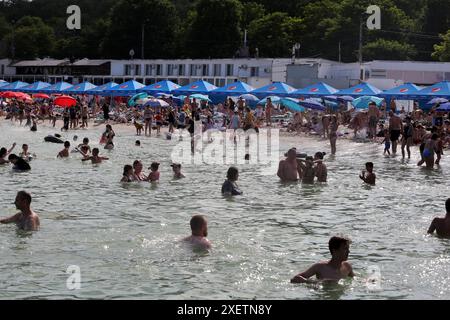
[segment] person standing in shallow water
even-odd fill
[[[432,222],[428,230],[427,234],[432,234],[436,231],[437,235],[440,237],[446,238],[450,238],[450,199],[449,197],[446,201],[445,205],[446,209],[446,216],[443,218],[435,218]]]
[[[15,201],[16,208],[21,211],[13,216],[9,218],[4,219],[0,219],[0,223],[4,224],[15,223],[19,229],[26,231],[38,231],[40,226],[40,221],[38,216],[31,208],[31,204],[32,198],[30,194],[24,191],[18,192]]]
[[[337,135],[337,131],[339,127],[339,124],[336,116],[334,114],[331,118],[329,134],[330,143],[331,147],[331,154],[334,155],[336,154],[336,147]]]
[[[230,167],[228,170],[227,175],[227,180],[223,183],[222,188],[222,194],[226,196],[231,196],[242,195],[243,193],[239,188],[236,182],[238,180],[239,174],[238,169],[234,167]]]

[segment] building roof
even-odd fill
[[[90,60],[86,58],[85,59],[79,60],[73,63],[72,65],[75,66],[100,66],[107,63],[111,62],[111,60]]]
[[[12,64],[11,67],[51,67],[62,66],[70,64],[70,61],[66,59],[62,60],[48,59],[37,59],[35,60],[25,60]]]

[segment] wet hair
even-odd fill
[[[71,147],[70,146],[70,142],[69,141],[65,141],[64,143],[64,147],[67,148]]]
[[[27,144],[23,144],[22,147],[23,148],[29,147],[28,146]]]
[[[373,162],[368,162],[364,165],[367,167],[373,169],[374,167],[374,166]]]
[[[106,128],[112,130],[112,126],[108,124],[107,126],[106,124]]]
[[[154,170],[158,170],[160,163],[156,162],[154,162],[152,163],[150,168]]]
[[[318,152],[315,154],[315,158],[322,160],[323,160],[324,157],[326,153],[324,152]]]
[[[230,167],[227,172],[227,179],[231,180],[235,180],[237,175],[238,175],[238,169],[235,167]]]
[[[24,200],[29,204],[31,204],[32,198],[31,196],[28,192],[24,191],[19,191],[17,195],[18,196]]]
[[[137,140],[135,143],[136,146],[140,146],[141,144],[140,140]]]
[[[4,157],[7,153],[7,149],[3,147],[3,148],[0,149],[0,157]]]
[[[19,157],[15,154],[10,154],[8,158],[9,161],[19,159]]]
[[[245,156],[245,160],[250,160],[250,154],[246,154]]]
[[[446,201],[445,205],[446,209],[446,212],[449,213],[450,213],[450,199],[449,197]]]
[[[92,154],[96,153],[97,155],[99,153],[99,149],[97,148],[93,148],[92,153]]]
[[[88,142],[89,144],[89,139],[88,138],[84,138],[83,141],[83,143],[87,144]]]
[[[135,167],[140,163],[142,162],[139,160],[135,160],[133,163],[133,169]]]
[[[333,251],[337,250],[342,247],[341,246],[351,242],[350,239],[344,237],[336,236],[331,237],[328,244],[329,245],[329,249],[331,254],[333,254]]]
[[[207,222],[204,216],[202,215],[196,215],[191,218],[190,223],[191,230],[194,232],[195,231],[199,231],[202,227],[203,225],[207,223]]]
[[[123,175],[125,176],[129,170],[133,170],[133,167],[130,165],[125,165],[123,171]]]

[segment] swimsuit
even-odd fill
[[[394,142],[398,141],[398,140],[400,136],[401,132],[400,130],[396,130],[392,129],[394,130],[390,130],[391,141]]]

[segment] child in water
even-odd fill
[[[382,145],[384,142],[385,146],[384,153],[382,154],[386,155],[386,152],[389,156],[390,154],[390,146],[391,148],[390,135],[389,130],[385,129],[384,132],[384,140],[382,141]]]
[[[314,183],[314,179],[316,175],[314,165],[314,161],[313,157],[309,156],[308,158],[307,156],[305,161],[298,159],[298,163],[300,166],[302,170],[302,183],[308,184],[312,184]]]
[[[365,166],[366,166],[366,171],[363,170],[361,176],[360,174],[360,179],[364,181],[366,183],[374,186],[376,181],[376,176],[373,172],[374,164],[371,162],[367,162]]]

